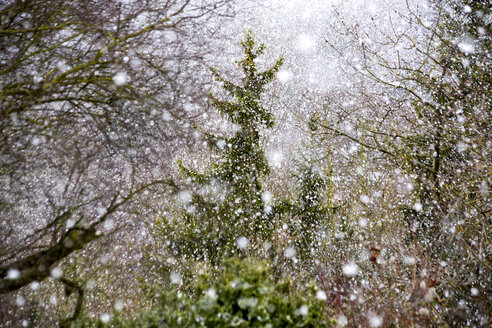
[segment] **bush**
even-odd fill
[[[209,270],[199,275],[195,283],[191,285],[188,292],[184,293],[176,290],[157,297],[153,307],[129,320],[123,320],[116,318],[112,323],[112,327],[271,327],[329,327],[334,325],[323,303],[326,298],[325,294],[314,285],[303,288],[295,289],[289,280],[275,280],[266,262],[249,259],[242,260],[235,258],[227,261],[224,269],[220,271]],[[92,323],[98,326],[105,326],[99,323]]]

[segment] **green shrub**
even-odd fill
[[[225,268],[220,271],[209,270],[199,274],[195,283],[190,286],[188,294],[176,290],[157,297],[153,307],[127,321],[116,318],[112,323],[112,327],[138,327],[142,328],[161,327],[309,327],[329,327],[335,325],[323,303],[325,294],[312,284],[305,288],[295,289],[289,280],[283,280],[275,281],[266,262],[249,259],[231,259],[226,262]]]

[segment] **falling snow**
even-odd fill
[[[370,313],[368,316],[368,322],[370,327],[381,327],[383,323],[383,319],[382,317],[377,315],[373,313]]]
[[[58,267],[57,267],[53,269],[52,269],[50,273],[52,278],[54,279],[58,279],[61,278],[62,274],[62,270]]]
[[[359,271],[359,267],[354,262],[350,262],[346,264],[345,264],[342,269],[343,273],[348,276],[355,276],[357,275]]]
[[[319,290],[318,292],[317,290],[316,297],[317,299],[322,300],[322,301],[327,300],[327,296],[325,292],[321,290]]]
[[[113,81],[116,86],[122,86],[128,83],[129,81],[129,77],[127,73],[125,72],[119,72],[113,76]]]
[[[66,0],[62,12],[57,1],[47,0],[25,7],[12,0],[2,4],[0,42],[1,144],[0,159],[0,281],[1,327],[73,324],[99,324],[108,327],[132,317],[143,326],[152,321],[167,324],[161,313],[178,313],[181,306],[193,299],[189,313],[179,313],[178,326],[190,315],[198,326],[229,317],[223,308],[241,309],[235,325],[245,327],[250,319],[265,322],[285,309],[266,302],[267,295],[281,296],[279,292],[247,280],[260,269],[271,268],[273,276],[262,276],[261,282],[283,282],[305,298],[289,307],[288,322],[305,322],[321,314],[339,327],[427,326],[486,327],[492,323],[490,307],[492,230],[490,217],[491,159],[490,7],[487,1],[294,0],[172,1],[145,2],[122,0],[111,3]],[[226,293],[216,284],[230,261],[245,263],[250,259],[258,260],[246,277],[228,279]]]
[[[15,280],[20,278],[20,271],[16,269],[9,269],[7,272],[7,279]]]
[[[239,237],[236,242],[238,248],[242,250],[246,250],[248,248],[249,242],[247,238],[245,237]]]

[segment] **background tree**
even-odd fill
[[[292,231],[294,244],[299,253],[299,259],[304,265],[303,270],[314,273],[319,265],[321,256],[323,231],[326,227],[332,218],[332,211],[324,204],[323,191],[326,190],[327,184],[318,167],[313,165],[307,166],[302,167],[297,178],[299,193],[296,205],[293,211],[294,222],[290,228]]]
[[[284,255],[287,259],[285,265],[289,268],[288,272],[298,274],[299,278],[303,277],[309,280],[314,277],[322,265],[326,250],[324,246],[326,230],[333,222],[337,206],[333,206],[332,200],[333,192],[331,183],[329,179],[330,171],[327,177],[320,167],[322,160],[312,161],[303,158],[303,162],[298,164],[297,172],[293,173],[296,192],[294,199],[284,199],[275,203],[272,210],[272,214],[280,224],[286,224],[287,232],[287,239],[290,244],[285,246]],[[292,256],[285,256],[290,252],[286,249],[292,249]]]

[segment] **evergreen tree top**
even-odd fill
[[[233,123],[238,124],[243,128],[250,127],[256,128],[259,124],[268,127],[272,127],[274,123],[273,115],[261,106],[260,99],[265,85],[271,82],[283,63],[282,57],[277,60],[272,67],[264,71],[258,72],[255,61],[256,58],[264,53],[265,45],[261,42],[256,48],[256,43],[254,39],[254,35],[250,29],[241,44],[244,49],[245,57],[241,60],[237,62],[242,70],[244,75],[241,85],[237,85],[225,79],[219,74],[215,68],[212,68],[212,72],[216,80],[223,83],[223,88],[235,99],[231,101],[222,101],[211,95],[211,103],[221,114]]]

